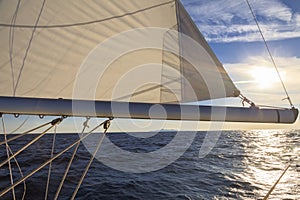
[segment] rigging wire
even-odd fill
[[[10,161],[11,159],[15,157],[31,145],[38,140],[43,136],[51,129],[57,124],[58,124],[64,119],[62,118],[58,118],[56,119],[51,122],[51,126],[44,131],[38,136],[25,145],[15,153],[12,155],[7,159],[1,163],[0,162],[0,167],[1,167],[6,163]]]
[[[283,176],[289,168],[291,165],[293,161],[293,160],[292,158],[290,162],[281,175],[274,184],[263,199],[263,200],[267,200],[269,196],[273,191]]]
[[[285,92],[286,96],[287,97],[282,100],[288,100],[290,104],[291,107],[294,108],[294,106],[289,95],[284,83],[280,74],[278,68],[272,55],[267,42],[263,34],[260,26],[257,19],[251,6],[249,2],[249,0],[246,0],[247,3],[253,17],[258,29],[261,36],[265,45],[272,62],[276,70],[278,76],[280,80],[282,86]]]
[[[15,165],[16,163],[18,169],[22,179],[24,177],[24,175],[17,159],[15,158],[14,157]],[[25,198],[26,192],[26,181],[23,181],[23,191],[22,200],[26,199]],[[8,148],[11,155],[13,154],[13,152],[9,145],[8,144]],[[2,115],[1,118],[2,116],[2,121],[3,127],[5,127],[4,123],[4,119]]]
[[[14,158],[15,164],[16,164],[18,169],[21,176],[22,179],[24,176],[24,175],[19,164],[19,163],[16,158]],[[26,199],[25,198],[26,192],[26,181],[23,181],[23,191],[22,200]],[[9,146],[10,155],[11,154],[13,154],[13,152]]]
[[[242,94],[241,93],[238,97],[240,98],[243,106],[246,104],[244,103],[248,103],[251,107],[256,107],[255,103],[254,102],[250,100]]]
[[[105,122],[102,122],[87,133],[81,138],[70,145],[50,159],[31,172],[14,183],[13,185],[6,188],[0,192],[0,197],[1,197],[8,192],[14,188],[22,182],[26,180],[36,173],[37,172],[46,166],[51,162],[56,159],[63,154],[69,150],[74,146],[79,143],[87,137],[97,129],[103,125],[104,125]]]
[[[2,127],[4,135],[5,141],[6,141],[5,146],[6,144],[6,149],[7,159],[11,158],[10,157],[9,148],[9,146],[7,142],[7,137],[5,127],[4,121],[3,117],[1,118],[2,122]],[[8,164],[10,176],[10,181],[12,186],[14,183],[12,171],[11,165],[11,161],[9,160]],[[12,196],[14,200],[16,200],[15,191],[13,188],[12,192]]]
[[[55,195],[54,200],[57,200],[58,197],[63,185],[70,168],[74,159],[80,144],[79,142],[75,147],[73,151],[73,153],[70,159],[67,167],[62,178],[59,186],[57,190]],[[87,117],[85,122],[83,123],[83,127],[81,132],[79,136],[80,138],[82,137],[84,132],[86,128],[89,128],[88,123],[88,122],[90,119],[91,118]]]
[[[74,200],[79,189],[89,169],[99,149],[108,130],[110,126],[110,123],[113,118],[109,118],[111,119],[106,120],[103,125],[104,131],[101,138],[100,139],[97,145],[95,150],[90,159],[88,165],[87,165],[85,170],[81,177],[81,178],[78,183],[76,189],[75,189],[71,198],[71,200]]]
[[[39,126],[29,130],[13,137],[7,140],[7,142],[10,142],[24,136],[25,135],[30,133],[36,130],[46,126],[52,123],[50,122],[52,121],[48,122]],[[0,146],[6,143],[4,142],[6,141],[2,141],[1,143],[0,141]]]
[[[15,133],[24,126],[27,121],[28,121],[30,116],[28,115],[24,121],[16,128],[14,130],[10,131],[10,135],[12,133]]]
[[[292,109],[294,109],[294,106],[289,95],[284,83],[282,79],[277,66],[269,48],[267,41],[266,41],[264,36],[260,27],[257,19],[251,6],[249,2],[249,0],[246,0],[247,3],[253,17],[258,29],[261,36],[265,45],[272,62],[276,70],[278,76],[280,80],[282,86],[285,92],[286,96],[287,97],[281,100],[288,100],[289,103]],[[279,182],[280,180],[286,172],[291,165],[291,163],[294,161],[292,160],[286,168],[278,179],[263,199],[266,200],[267,200],[269,196],[275,188]]]
[[[52,162],[49,163],[48,175],[46,187],[45,194],[45,200],[47,200],[48,196],[49,186],[50,178],[51,174]],[[57,125],[55,125],[54,130],[52,145],[51,154],[50,153],[50,158],[53,158],[54,150],[55,143],[57,130]]]

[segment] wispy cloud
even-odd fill
[[[183,3],[185,7],[192,17],[201,31],[210,42],[221,42],[244,41],[262,41],[257,27],[246,2],[247,1],[226,0],[228,1],[220,0],[201,1],[197,0],[185,0]],[[256,0],[251,0],[250,2],[264,34],[267,40],[277,40],[291,38],[300,37],[300,14],[278,0],[270,0],[266,1]]]
[[[274,106],[279,106],[288,105],[288,103],[281,100],[286,97],[282,86],[270,59],[264,57],[256,56],[254,57],[250,57],[241,63],[237,63],[231,64],[229,63],[224,65],[227,71],[237,86],[242,92],[245,95],[256,102],[262,104],[270,104],[270,101]],[[292,99],[295,104],[300,104],[300,98],[299,89],[300,81],[299,77],[300,73],[300,58],[294,57],[275,57],[276,62],[278,67],[283,79],[285,85]],[[272,72],[272,82],[270,87],[265,88],[261,88],[259,83],[252,74],[255,73],[259,73],[256,68],[264,68],[270,70],[270,73]],[[260,74],[257,74],[258,78],[260,76],[265,77]],[[265,74],[267,79],[270,74]]]

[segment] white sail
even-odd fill
[[[178,105],[169,110],[167,105],[162,105],[165,111],[171,112],[172,117],[154,117],[160,119],[204,120],[291,123],[297,119],[297,109],[287,110],[284,115],[280,110],[269,111],[228,108],[203,108],[208,115],[202,119],[199,106],[189,107],[189,112],[183,113],[180,103],[219,98],[239,96],[240,93],[179,1],[173,0],[135,0],[131,1],[121,0],[84,2],[79,0],[67,1],[54,0],[43,2],[37,2],[33,0],[23,1],[1,1],[0,8],[0,82],[0,113],[38,114],[47,115],[74,115],[78,116],[150,118],[149,111],[153,104],[171,104]],[[130,109],[128,104],[114,104],[119,101],[130,103],[134,109]],[[121,109],[112,105],[125,105]],[[233,114],[229,117],[225,112]],[[247,116],[250,111],[252,118]],[[12,107],[9,102],[15,102]],[[87,103],[92,107],[86,108]],[[108,104],[110,110],[105,109]]]
[[[57,0],[47,1],[44,6],[42,2],[32,1],[22,1],[18,7],[18,1],[2,1],[0,8],[0,50],[0,95],[5,96],[73,99],[74,95],[75,82],[83,76],[85,80],[80,87],[81,92],[90,90],[92,94],[84,94],[75,98],[98,100],[111,100],[154,103],[171,102],[185,102],[234,96],[236,88],[220,63],[180,3],[174,0],[151,0],[143,0],[127,1],[123,0],[109,1],[95,1],[87,3],[82,1],[74,1],[68,2]],[[97,46],[110,38],[126,31],[152,27],[163,30],[161,35],[154,35],[147,30],[130,38],[123,38],[112,45],[108,46],[105,55],[97,55],[96,59],[87,61],[88,56]],[[129,52],[116,58],[107,66],[100,66],[99,63],[105,62],[106,56],[116,53],[125,46],[134,46],[148,39],[149,43],[156,42],[153,46],[145,44],[144,48]],[[220,75],[225,91],[216,92],[217,86],[213,90],[214,94],[207,88],[210,81],[216,79],[216,74]],[[126,87],[136,88],[135,91],[120,92],[123,83],[118,83],[124,75],[132,76],[135,82],[126,81]],[[148,77],[146,82],[135,81],[140,77],[131,70],[144,65],[150,65],[139,72],[140,76]],[[184,37],[190,37],[201,47],[196,51]],[[84,62],[90,62],[88,73],[80,71]],[[98,71],[98,77],[93,77],[93,71]],[[113,94],[116,89],[120,90],[117,95]],[[192,64],[187,59],[197,60]],[[99,77],[104,70],[105,76]],[[88,82],[92,78],[97,80]]]
[[[54,200],[58,198],[80,143],[92,133],[102,126],[105,130],[98,142],[71,198],[74,199],[82,182],[100,147],[113,118],[204,121],[267,123],[294,123],[298,115],[298,109],[268,109],[256,107],[252,102],[242,96],[192,20],[178,0],[98,0],[90,1],[74,0],[70,1],[56,0],[43,1],[29,0],[24,1],[10,0],[0,2],[0,118],[4,114],[26,115],[61,116],[48,122],[14,137],[6,138],[5,123],[2,117],[2,124],[5,140],[0,145],[5,144],[8,158],[0,162],[0,167],[9,164],[11,184],[0,191],[0,198],[11,191],[15,200],[15,187],[24,182],[24,198],[26,191],[26,180],[49,164],[47,185],[45,193],[45,200],[48,196],[52,160],[53,161],[73,148],[73,154],[57,189]],[[56,135],[56,126],[69,116],[78,117],[86,117],[79,139],[54,155],[55,140],[53,138],[51,158],[24,176],[16,158],[25,150],[53,128]],[[238,96],[252,105],[248,108],[238,107],[204,106],[184,104],[203,100]],[[14,153],[7,143],[46,126],[50,126]],[[151,151],[150,165],[155,166],[151,171],[161,168],[160,160],[164,160],[163,165],[171,163],[172,159],[162,159],[161,153]],[[109,118],[87,132],[89,117]],[[19,169],[21,177],[15,182],[10,164],[13,158]],[[145,164],[131,153],[130,158],[136,160],[140,163],[130,168],[129,173],[134,168],[139,168],[136,172],[145,172]],[[193,142],[188,133],[188,140],[183,138],[170,141],[177,147],[181,144],[174,141],[182,141],[181,149]],[[120,159],[119,149],[113,148]],[[130,160],[126,159],[126,171]],[[164,152],[172,152],[163,147]],[[159,168],[151,163],[159,163]],[[140,156],[145,157],[143,152]],[[181,156],[181,151],[177,155]]]

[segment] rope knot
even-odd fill
[[[251,108],[257,108],[257,107],[254,102],[250,100],[241,94],[239,96],[241,99],[243,107],[245,103],[245,102],[249,104]]]
[[[51,121],[51,125],[56,125],[60,123],[61,123],[64,118],[57,118]]]
[[[87,117],[85,122],[83,122],[84,129],[85,128],[89,128],[88,122],[90,119],[90,117]]]
[[[103,127],[106,131],[110,126],[110,119],[108,120],[106,120],[103,125]]]

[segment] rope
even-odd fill
[[[98,151],[102,143],[107,131],[108,130],[110,126],[110,121],[114,118],[109,118],[111,119],[106,120],[103,125],[104,131],[102,136],[98,143],[98,144],[92,156],[91,157],[89,162],[88,165],[87,165],[85,170],[81,177],[81,179],[80,179],[76,188],[72,195],[71,200],[74,200],[75,197],[83,181],[83,180],[85,177],[96,155],[96,154]]]
[[[75,148],[72,155],[70,159],[67,167],[61,181],[54,198],[54,200],[57,200],[58,197],[63,185],[70,168],[75,156],[80,144],[79,142],[75,147]],[[81,138],[86,128],[89,128],[88,123],[88,121],[91,119],[87,117],[85,122],[83,124],[83,128],[80,134],[80,136]]]
[[[47,122],[49,123],[46,123],[37,127],[32,129],[20,134],[13,137],[7,140],[7,142],[10,142],[23,136],[34,131],[50,124],[51,124],[51,122]],[[3,144],[5,144],[5,141],[1,141],[3,142],[0,142],[0,146]]]
[[[283,176],[289,168],[291,165],[293,161],[293,159],[292,159],[288,166],[287,166],[281,175],[274,184],[263,199],[263,200],[267,200],[269,196],[273,191]]]
[[[14,158],[14,160],[16,164],[20,174],[22,178],[24,177],[23,173],[19,164],[16,158]],[[22,200],[26,199],[25,198],[26,192],[26,183],[27,182],[23,181],[23,191]],[[10,147],[9,148],[10,154],[14,154],[13,153]]]
[[[2,118],[2,127],[4,134],[4,136],[6,143],[5,142],[6,148],[7,158],[9,159],[10,157],[9,150],[9,146],[7,142],[6,130],[5,129],[4,120],[2,116],[1,120]],[[14,184],[12,170],[11,166],[11,162],[9,160],[8,165],[10,174],[10,180],[12,186]],[[12,193],[13,199],[16,200],[15,194],[15,190],[13,188]]]
[[[246,97],[243,95],[241,94],[237,97],[241,98],[243,107],[245,102],[247,103],[252,107],[256,107],[255,103],[254,102],[250,100]]]
[[[17,166],[19,173],[20,173],[21,177],[24,177],[23,173],[19,164],[19,163],[15,157],[14,159],[15,163]],[[26,192],[26,183],[27,182],[23,181],[23,191],[22,200],[26,199],[25,198]],[[10,147],[7,143],[8,140],[7,139],[3,142],[6,142],[9,152],[12,156],[13,152]],[[4,119],[2,116],[2,115],[0,116],[2,119],[3,129],[6,134],[5,130]],[[6,139],[6,136],[5,137]]]
[[[93,131],[100,127],[105,123],[103,121],[102,123],[98,125],[89,132],[83,136],[83,137],[76,141],[68,147],[67,146],[64,150],[57,154],[52,158],[47,161],[31,172],[22,178],[17,181],[11,186],[6,188],[2,191],[0,193],[0,197],[7,193],[7,192],[11,190],[24,181],[46,166],[51,162],[56,159],[63,154],[73,147],[75,145],[79,143],[84,139],[90,135]]]
[[[253,17],[258,29],[263,40],[269,55],[274,66],[276,70],[278,76],[280,80],[282,86],[285,92],[286,96],[287,97],[282,100],[288,100],[290,104],[291,107],[294,108],[294,105],[292,103],[291,98],[290,98],[286,88],[279,72],[278,68],[272,55],[268,45],[263,34],[258,22],[257,18],[256,17],[248,0],[246,0],[247,3]]]
[[[11,133],[15,133],[21,128],[22,128],[29,119],[30,116],[28,115],[24,121],[16,128],[14,130],[10,131],[10,135]]]
[[[0,164],[0,168],[1,167],[6,163],[10,161],[11,159],[15,157],[27,148],[32,144],[38,140],[43,136],[53,127],[57,124],[58,124],[64,119],[62,118],[58,118],[56,119],[51,122],[52,126],[48,128],[38,136],[28,143],[15,153],[12,155],[10,157]]]
[[[45,194],[45,200],[47,200],[49,187],[50,178],[51,174],[52,162],[50,162],[48,171],[48,175],[46,187]],[[50,158],[52,158],[54,153],[54,149],[56,137],[56,134],[57,124],[54,129],[54,131],[52,145],[51,153]]]

